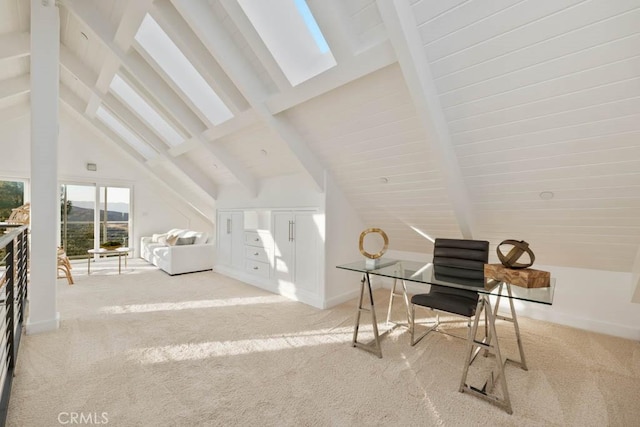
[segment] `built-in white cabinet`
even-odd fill
[[[245,231],[244,246],[245,269],[247,273],[268,279],[271,275],[272,244],[271,243],[270,233],[266,230],[252,230],[250,231]]]
[[[313,209],[247,209],[239,210],[218,212],[218,258],[215,264],[217,271],[258,287],[320,307],[322,303],[321,271],[324,267],[323,254],[322,224],[317,223],[317,210]]]
[[[304,211],[281,211],[273,213],[274,259],[274,277],[280,286],[294,293],[306,292],[315,294],[318,290],[318,277],[320,262],[318,253],[320,238],[320,231],[314,220],[314,212]]]
[[[217,265],[222,265],[240,269],[244,267],[244,216],[242,211],[221,211],[218,213],[217,234],[217,253],[215,263]]]

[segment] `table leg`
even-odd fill
[[[118,254],[118,274],[121,274],[121,259],[122,255],[120,254]]]
[[[511,318],[504,316],[498,315],[494,316],[498,319],[507,321],[513,324],[519,351],[520,359],[519,361],[508,359],[506,360],[520,367],[527,372],[528,369],[526,363],[524,351],[520,334],[518,322],[513,300],[512,295],[511,285],[509,283],[505,283],[509,297],[510,310],[511,314]],[[497,306],[496,308],[496,314],[497,312]]]
[[[90,267],[91,257],[93,256],[89,255],[88,258],[88,262],[87,275],[90,275]]]
[[[512,409],[509,396],[504,368],[506,361],[503,361],[500,350],[498,337],[495,327],[495,321],[496,317],[492,309],[489,295],[480,295],[472,327],[469,332],[468,337],[466,358],[459,390],[461,392],[465,392],[488,401],[504,409],[507,413],[512,414]],[[502,399],[498,396],[491,394],[496,377],[493,370],[489,379],[482,388],[477,388],[466,384],[469,367],[478,353],[484,349],[486,350],[491,349],[494,353],[498,379],[499,379],[502,390]],[[478,341],[476,337],[479,321],[483,310],[489,324],[489,332],[482,341]]]
[[[358,307],[356,316],[356,320],[352,342],[352,346],[359,348],[372,353],[382,359],[382,355],[380,341],[380,336],[378,332],[377,322],[372,292],[369,275],[365,273],[361,281],[361,289]],[[365,344],[357,341],[361,315],[362,312],[370,312],[372,317],[372,322],[374,338],[371,342]],[[368,289],[369,301],[369,308],[363,307],[364,294],[365,290],[365,282]]]
[[[399,293],[396,291],[397,287],[397,281],[399,280],[394,278],[394,281],[390,292],[389,303],[386,322],[387,324],[392,323],[396,326],[406,326],[396,322],[391,322],[391,313],[394,300],[395,297],[403,297],[404,302],[406,311],[407,319],[406,327],[410,327],[411,323],[411,314],[406,285],[405,281],[401,279],[402,289],[402,293]]]

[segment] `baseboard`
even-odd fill
[[[353,299],[359,297],[360,288],[350,291],[346,292],[340,295],[336,296],[330,298],[325,300],[322,308],[325,309],[333,307]]]
[[[525,317],[537,320],[541,320],[549,322],[594,332],[633,340],[640,341],[640,328],[636,328],[623,325],[586,318],[560,312],[551,307],[545,306],[537,307],[538,304],[516,301],[516,311],[519,317]],[[427,291],[424,286],[417,283],[407,282],[407,290],[409,295]],[[508,304],[504,300],[500,306],[500,313],[504,314],[508,314]],[[383,288],[390,289],[392,285],[392,279],[385,279],[383,282]]]
[[[36,322],[32,322],[30,318],[28,318],[26,323],[25,330],[27,335],[31,335],[41,333],[53,331],[59,329],[60,319],[60,314],[61,313],[57,312],[54,319],[52,319]]]
[[[301,289],[290,292],[284,291],[278,287],[278,285],[271,280],[262,278],[225,266],[214,266],[213,271],[240,281],[275,294],[281,295],[292,300],[301,302],[317,308],[322,309],[324,305],[322,298],[307,291]]]
[[[531,306],[527,306],[517,310],[518,315],[538,320],[541,320],[589,331],[629,339],[636,341],[640,341],[640,329],[623,325],[586,318],[564,313],[554,312],[552,308],[546,310],[538,309]]]

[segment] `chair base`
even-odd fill
[[[436,319],[435,323],[419,336],[420,337],[415,338],[415,329],[416,324],[415,319],[415,306],[416,305],[412,304],[411,311],[411,320],[410,324],[411,338],[411,346],[415,346],[419,342],[431,332],[435,331],[436,332],[466,341],[467,337],[461,336],[444,331],[438,328],[442,323],[446,323],[440,321],[439,315],[436,311]],[[467,328],[471,327],[471,320],[466,318],[467,324]],[[447,323],[454,323],[452,322],[446,322]]]

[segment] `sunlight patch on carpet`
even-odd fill
[[[262,352],[269,352],[324,345],[333,344],[343,344],[351,341],[353,332],[351,328],[338,328],[307,331],[294,334],[284,334],[280,336],[232,341],[219,341],[152,347],[133,350],[128,354],[129,358],[143,364],[150,364],[172,362],[200,360],[215,357],[234,356]]]
[[[268,296],[205,300],[186,301],[167,303],[137,304],[101,307],[100,313],[113,314],[138,313],[143,313],[163,311],[174,311],[192,309],[213,308],[239,306],[261,304],[270,304],[288,302],[292,302],[283,296]]]

